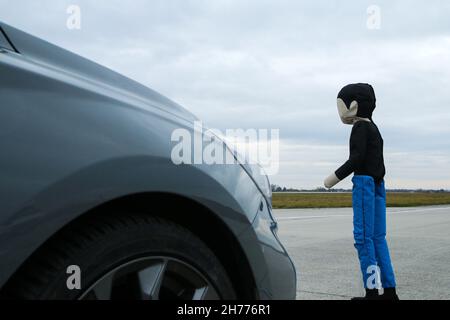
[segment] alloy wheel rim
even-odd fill
[[[151,256],[132,260],[118,266],[101,277],[90,286],[79,298],[81,300],[112,300],[116,299],[153,300],[215,300],[220,299],[220,295],[208,279],[195,267],[191,264],[176,258],[165,256]]]

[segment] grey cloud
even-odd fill
[[[450,95],[448,91],[450,83],[450,2],[444,0],[422,1],[375,1],[381,9],[381,30],[371,31],[366,28],[366,9],[373,1],[268,1],[185,0],[171,1],[66,0],[24,1],[0,0],[0,19],[8,23],[103,64],[149,86],[173,99],[194,112],[210,127],[224,128],[278,128],[285,145],[293,146],[302,145],[302,149],[288,148],[282,153],[282,167],[279,175],[272,178],[278,183],[296,187],[320,185],[324,177],[347,156],[346,146],[350,128],[341,124],[336,111],[335,100],[338,89],[347,83],[363,81],[373,83],[379,102],[374,118],[382,131],[387,149],[387,160],[392,167],[389,177],[398,186],[424,185],[450,188],[450,178],[438,173],[450,171],[450,164],[445,159],[450,159]],[[65,26],[67,15],[65,11],[69,4],[79,4],[82,11],[82,30],[70,31]],[[408,161],[407,165],[401,163],[402,157],[388,155],[404,154]],[[432,164],[430,168],[423,166],[424,162]]]

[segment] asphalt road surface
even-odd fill
[[[338,209],[282,209],[274,210],[279,227],[278,234],[294,262],[296,266],[298,278],[297,291],[297,299],[348,299],[353,296],[363,295],[362,283],[356,251],[353,245],[352,222],[352,208],[340,208]],[[434,206],[430,207],[400,208],[387,208],[387,237],[391,252],[391,256],[397,279],[397,289],[400,299],[450,299],[450,206]]]

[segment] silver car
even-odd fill
[[[0,294],[3,299],[195,299],[294,299],[296,292],[296,272],[291,260],[277,237],[277,224],[272,215],[270,186],[267,178],[244,163],[236,165],[174,164],[171,158],[171,133],[180,127],[192,132],[196,117],[180,106],[154,91],[106,68],[0,22]]]

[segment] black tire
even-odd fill
[[[24,299],[57,299],[70,300],[79,299],[87,296],[88,289],[96,284],[104,275],[118,267],[136,259],[152,259],[152,257],[166,257],[187,265],[201,274],[216,291],[219,299],[235,299],[236,295],[228,275],[218,259],[206,244],[188,230],[170,221],[141,214],[124,214],[122,215],[111,215],[81,219],[65,228],[34,254],[19,270],[8,283],[3,293],[3,298]],[[69,290],[66,283],[69,276],[66,269],[71,265],[76,265],[80,267],[81,273],[81,290],[74,289]],[[129,295],[120,298],[137,298]]]

